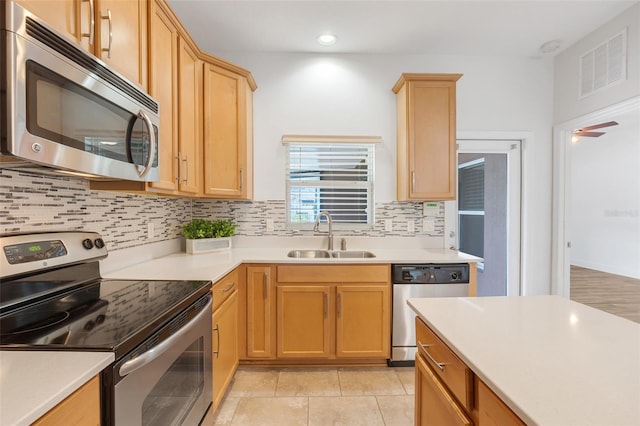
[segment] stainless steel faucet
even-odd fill
[[[318,213],[316,218],[315,223],[313,228],[314,232],[319,232],[320,217],[325,216],[328,224],[328,250],[333,250],[333,238],[332,221],[332,217],[328,211],[322,211]]]

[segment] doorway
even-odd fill
[[[484,140],[458,139],[458,195],[456,201],[445,203],[446,218],[445,232],[448,246],[485,259],[478,263],[478,296],[520,295],[520,265],[521,141],[515,140]]]

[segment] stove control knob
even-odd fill
[[[84,239],[82,243],[83,247],[88,250],[93,248],[93,242],[89,239]]]
[[[452,280],[456,280],[456,281],[461,279],[460,273],[458,272],[452,272],[450,275]]]
[[[98,238],[94,240],[95,247],[99,249],[102,249],[105,245],[105,244],[102,238]]]
[[[84,328],[87,331],[89,331],[93,329],[95,325],[94,321],[89,320],[85,325]]]

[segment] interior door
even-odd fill
[[[478,263],[478,296],[520,295],[520,224],[521,152],[520,141],[506,140],[458,140],[458,200],[445,203],[445,245],[482,258],[483,262]]]

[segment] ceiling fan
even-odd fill
[[[592,130],[613,126],[620,124],[615,121],[610,121],[603,123],[597,124],[577,129],[572,132],[574,136],[597,137],[602,136],[606,132],[593,132]]]

